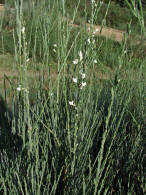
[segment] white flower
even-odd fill
[[[26,93],[29,93],[28,89],[24,88],[21,89]]]
[[[29,93],[28,89],[24,88],[23,89],[21,85],[20,85],[16,88],[18,92],[19,91],[24,91],[25,93]]]
[[[95,3],[94,6],[97,7],[97,3]]]
[[[85,87],[86,86],[86,82],[82,82],[82,86]]]
[[[99,30],[100,29],[96,28],[95,32],[98,32]]]
[[[57,47],[57,44],[52,45],[55,47]]]
[[[86,86],[86,82],[82,82],[81,87],[80,85],[80,89],[84,89],[82,88]]]
[[[26,61],[27,62],[31,61],[30,60],[29,57]]]
[[[78,61],[80,60],[76,59],[73,61],[73,64],[78,64]]]
[[[17,91],[21,91],[22,89],[20,84],[17,88]]]
[[[85,73],[80,74],[82,75],[82,79],[85,79],[86,76]]]
[[[73,82],[76,83],[77,83],[78,78],[77,80],[77,78],[73,78]]]
[[[94,61],[95,65],[97,62],[96,58]]]
[[[83,69],[82,68],[79,72],[81,75],[83,80],[86,76],[84,72],[83,74]]]
[[[97,27],[94,32],[93,30],[93,34],[95,37],[95,35],[99,30]]]
[[[74,106],[75,108],[75,103],[73,101],[69,101],[69,105]]]
[[[25,32],[25,27],[23,27],[21,31],[22,31],[22,34],[26,33]]]
[[[89,44],[91,43],[90,38],[88,38],[87,41]]]
[[[53,52],[56,53],[56,49],[53,49]]]
[[[83,57],[82,51],[79,52],[80,61],[82,61]]]

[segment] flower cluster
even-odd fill
[[[23,41],[21,46],[23,51],[25,61],[26,63],[23,64],[23,65],[20,66],[24,68],[24,66],[22,66],[30,61],[30,60],[28,56],[29,56],[28,52],[27,43],[25,35],[25,26],[23,26],[21,30],[22,36],[23,40],[22,38]],[[26,68],[27,67],[25,67],[25,68]]]
[[[85,73],[82,71],[84,70],[80,70],[79,72],[81,76],[82,80],[81,84],[79,84],[81,90],[82,89],[86,86],[86,81],[84,81],[86,77]],[[79,51],[78,56],[79,54],[79,59],[77,59],[73,60],[73,64],[76,65],[80,62],[82,62],[83,58],[83,55],[82,51]],[[78,83],[78,77],[73,77],[72,79],[74,83]]]
[[[86,85],[86,80],[85,82],[86,74],[82,71],[84,70],[80,70],[79,72],[81,76],[82,80],[81,84],[80,85],[80,89],[83,89]]]
[[[97,4],[95,0],[91,0],[91,5],[95,8],[96,8],[98,4]]]
[[[18,92],[23,91],[26,93],[29,93],[28,89],[24,88],[20,85],[18,85],[18,87],[16,89]]]
[[[82,62],[83,58],[83,54],[82,51],[79,51],[78,56],[79,54],[79,60],[78,58],[74,60],[73,59],[73,64],[76,65],[80,62]]]
[[[73,62],[74,65],[78,64],[79,60],[77,59],[76,58]]]
[[[79,86],[79,89],[83,89],[86,85],[86,81],[85,78],[86,80],[86,75],[84,71],[83,70],[82,68],[79,72],[79,75],[81,76],[77,77],[73,77],[72,79],[73,83],[78,84],[77,86]],[[76,65],[80,62],[81,64],[83,61],[83,55],[82,51],[79,51],[78,56],[79,54],[79,58],[75,58],[77,59],[73,60],[73,64]],[[75,107],[76,110],[76,105],[73,100],[72,100],[68,102],[70,106]]]
[[[88,45],[93,44],[95,44],[95,35],[99,32],[99,28],[94,29],[94,30],[90,28],[90,25],[87,30],[90,34],[90,35],[87,39],[87,43]]]
[[[53,47],[53,52],[56,53],[57,44],[54,44]]]

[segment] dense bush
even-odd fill
[[[85,92],[72,91],[69,85],[68,100],[72,97],[77,93],[81,93],[76,101],[77,110],[73,107],[66,107],[65,97],[60,90],[59,103],[56,102],[57,98],[54,90],[52,98],[48,93],[44,93],[39,89],[36,96],[34,105],[30,105],[28,112],[25,100],[19,96],[17,102],[13,108],[15,112],[13,112],[13,123],[8,127],[1,125],[1,130],[4,132],[13,131],[13,134],[6,137],[4,145],[1,145],[1,162],[3,162],[0,167],[2,184],[1,191],[6,193],[14,191],[17,194],[27,192],[28,194],[33,193],[50,194],[51,190],[55,194],[82,194],[85,190],[86,194],[98,192],[106,192],[110,193],[114,192],[121,193],[135,192],[137,194],[143,194],[142,183],[144,178],[143,171],[144,163],[143,159],[144,151],[143,133],[144,129],[144,117],[142,114],[142,107],[135,102],[135,98],[139,98],[143,104],[144,99],[137,94],[136,84],[124,82],[115,88],[111,83],[106,82],[101,89],[93,84],[92,89],[85,89]],[[8,147],[7,142],[9,143],[12,138],[14,147]],[[0,139],[4,140],[4,135],[2,134]],[[7,111],[4,105],[3,113]],[[3,178],[7,178],[7,182],[4,182]],[[2,121],[9,119],[6,116]],[[90,91],[90,96],[87,96],[88,91]],[[5,168],[9,166],[9,171]],[[1,106],[5,104],[1,102]]]

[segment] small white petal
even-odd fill
[[[53,49],[53,52],[56,53],[56,51],[57,50]]]
[[[90,38],[88,38],[87,41],[89,44],[91,43]]]
[[[85,87],[86,86],[86,82],[82,82],[82,86]]]
[[[79,52],[80,61],[82,61],[83,57],[82,51]]]
[[[19,87],[18,86],[17,91],[21,91],[21,88]]]
[[[99,30],[97,27],[93,33],[94,37],[95,35]]]
[[[86,76],[85,73],[82,73],[82,78],[83,80]]]
[[[81,75],[83,80],[86,76],[86,75],[83,71],[83,69],[82,68],[79,72]]]
[[[78,61],[80,60],[76,59],[73,61],[73,64],[78,64]]]
[[[26,93],[29,93],[28,89],[24,88],[21,89]]]
[[[97,62],[96,58],[94,61],[95,65]]]
[[[52,45],[55,47],[57,47],[57,44]]]
[[[86,82],[82,82],[80,89],[84,89],[82,88],[86,86]]]
[[[73,101],[69,101],[69,105],[74,106],[75,106],[75,103]]]
[[[22,29],[22,33],[23,35],[25,31],[25,27],[23,27]]]
[[[73,82],[76,83],[77,83],[78,78],[77,80],[77,78],[73,78]]]
[[[17,88],[17,91],[21,91],[22,89],[20,84]]]

